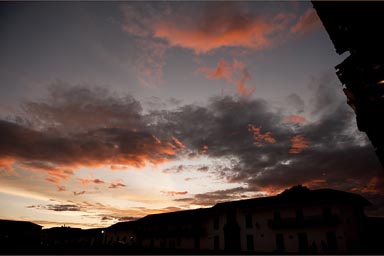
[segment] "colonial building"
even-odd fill
[[[296,186],[276,196],[221,203],[209,208],[150,215],[134,222],[120,223],[110,227],[106,232],[115,232],[115,240],[132,241],[137,247],[180,250],[212,250],[232,252],[267,253],[350,253],[363,251],[362,237],[364,233],[364,226],[365,222],[364,207],[370,205],[368,201],[359,195],[330,189],[311,190],[301,186]],[[109,235],[104,241],[110,242],[113,236]]]

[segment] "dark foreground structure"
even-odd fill
[[[145,250],[163,250],[182,252],[206,252],[238,254],[334,254],[369,253],[365,238],[367,234],[367,219],[364,213],[364,207],[371,205],[368,201],[359,195],[330,189],[310,190],[306,187],[296,186],[276,196],[221,203],[209,208],[150,215],[136,221],[115,224],[105,230],[104,245],[125,245],[129,248],[141,248]]]
[[[36,224],[31,222],[25,221],[0,220],[0,249],[20,247],[35,248],[39,246],[40,242],[42,226]]]
[[[300,185],[288,189],[279,195],[220,203],[208,208],[149,215],[135,221],[117,223],[105,229],[94,229],[84,230],[76,228],[62,227],[41,230],[40,226],[30,223],[4,221],[7,225],[2,227],[2,242],[0,246],[0,252],[4,254],[357,254],[383,254],[384,218],[367,218],[364,213],[364,208],[372,204],[360,195],[331,189],[310,190]],[[11,240],[4,240],[9,234],[13,234]],[[29,238],[32,244],[25,243]],[[10,246],[7,241],[14,241]]]
[[[381,30],[384,26],[384,2],[380,1],[312,1],[313,5],[325,28],[328,33],[337,53],[342,54],[346,52],[350,54],[344,61],[335,67],[339,79],[344,86],[343,90],[346,95],[348,104],[353,108],[356,114],[358,129],[366,133],[370,140],[381,163],[384,169],[384,37]]]

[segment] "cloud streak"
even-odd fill
[[[174,196],[181,195],[185,195],[189,192],[185,191],[159,191],[162,193],[168,196]]]

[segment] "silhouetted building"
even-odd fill
[[[0,220],[0,248],[11,247],[24,247],[22,246],[31,247],[35,247],[40,245],[40,237],[42,226],[36,224],[31,222],[24,221],[4,220]]]
[[[171,249],[176,250],[214,250],[233,253],[264,253],[350,253],[363,251],[364,247],[363,240],[365,220],[364,207],[370,205],[368,201],[359,195],[330,189],[311,190],[301,186],[296,186],[276,196],[221,203],[209,208],[150,215],[133,222],[115,224],[115,230],[119,232],[119,239],[113,239],[114,243],[121,240],[124,227],[126,230],[125,237],[132,236],[137,246],[143,248]]]
[[[65,246],[84,247],[93,247],[102,245],[103,241],[104,232],[102,228],[86,229],[85,230],[78,228],[74,228],[68,227],[62,226],[64,227],[56,227],[47,229],[43,229],[41,238],[42,240],[42,245],[45,247],[61,247]]]
[[[336,66],[336,72],[341,82],[345,87],[343,90],[347,97],[347,102],[354,110],[356,114],[357,124],[360,131],[364,131],[369,138],[383,167],[384,167],[384,47],[384,38],[381,34],[384,26],[384,2],[378,1],[312,1],[314,7],[324,26],[328,33],[337,53],[342,54],[348,51],[350,54],[343,62]]]
[[[124,247],[132,247],[136,245],[137,239],[137,222],[133,221],[129,221],[131,222],[120,222],[113,225],[105,229],[104,230],[103,244],[105,245],[116,246],[116,245]]]

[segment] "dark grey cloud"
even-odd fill
[[[9,120],[0,120],[0,158],[14,159],[19,162],[23,163],[24,167],[45,171],[51,176],[46,179],[51,182],[58,183],[63,179],[68,179],[73,173],[73,168],[81,166],[116,165],[120,164],[141,167],[147,162],[157,163],[174,158],[179,148],[175,146],[171,137],[164,138],[159,135],[155,136],[154,131],[148,128],[148,116],[141,114],[141,104],[130,96],[123,96],[115,95],[104,89],[75,86],[59,86],[53,85],[50,90],[50,96],[46,99],[34,102],[27,102],[22,105],[23,113]]]
[[[63,133],[78,133],[82,131],[94,130],[108,128],[142,129],[144,125],[141,114],[142,108],[140,103],[132,97],[128,95],[121,96],[106,89],[101,87],[91,87],[84,85],[77,85],[73,86],[64,82],[56,82],[48,87],[48,97],[38,102],[25,102],[22,106],[22,110],[21,114],[39,130],[48,128],[51,130],[57,130]]]
[[[221,202],[237,200],[244,199],[245,195],[242,193],[249,192],[249,190],[243,187],[238,187],[230,189],[213,191],[207,193],[197,194],[192,197],[183,198],[175,199],[174,201],[203,206],[211,206],[217,203]]]
[[[56,100],[25,104],[25,112],[34,117],[26,120],[32,125],[27,127],[19,122],[0,121],[0,156],[14,157],[32,166],[48,169],[58,164],[66,165],[127,164],[141,167],[148,159],[155,163],[184,156],[194,157],[201,155],[218,160],[216,166],[209,166],[210,173],[227,182],[243,184],[243,192],[277,191],[293,185],[302,184],[307,185],[311,188],[328,187],[361,193],[375,201],[372,191],[380,191],[380,182],[375,183],[367,190],[363,185],[369,183],[373,177],[382,178],[382,171],[373,149],[364,134],[357,131],[354,113],[346,103],[334,77],[327,75],[313,79],[311,85],[314,95],[310,105],[304,108],[303,112],[312,113],[313,118],[307,122],[293,126],[286,122],[282,112],[263,99],[244,99],[229,97],[213,97],[204,105],[184,105],[171,110],[154,109],[148,113],[142,113],[140,103],[128,96],[115,96],[105,91],[96,92],[78,87],[72,87],[51,96]],[[190,200],[206,205],[215,201],[233,198],[233,194],[221,191],[216,193],[191,196]],[[209,170],[202,166],[189,166],[179,165],[163,171],[177,173],[192,168],[201,171]],[[292,154],[293,138],[301,135],[307,142],[296,154]],[[83,127],[81,118],[94,112],[95,117],[92,122]],[[73,121],[57,113],[66,113],[75,112],[76,107],[80,108]],[[290,95],[291,99],[296,102],[299,109],[303,106],[300,97]],[[186,147],[181,149],[172,138],[174,137]],[[110,189],[125,186],[125,184],[111,184]],[[77,90],[81,96],[71,99],[65,99],[74,95]],[[67,126],[71,136],[66,132],[61,132]],[[105,125],[101,120],[106,117]]]
[[[303,184],[313,188],[328,187],[361,193],[369,199],[375,201],[379,200],[362,188],[354,189],[355,185],[345,180],[359,180],[360,184],[366,184],[374,177],[382,178],[383,174],[373,149],[365,135],[357,130],[355,115],[346,103],[340,88],[331,76],[326,75],[312,80],[312,86],[314,94],[311,104],[306,110],[312,112],[314,119],[304,124],[296,125],[294,129],[288,124],[284,124],[282,114],[273,110],[267,102],[260,99],[244,101],[228,97],[220,98],[214,98],[205,106],[187,105],[173,112],[165,112],[159,111],[151,113],[163,122],[156,127],[166,132],[171,131],[179,137],[190,151],[197,152],[206,144],[209,148],[205,153],[210,157],[232,159],[234,163],[229,166],[217,166],[213,169],[217,175],[232,183],[236,182],[246,184],[248,191],[266,191],[275,192],[294,185]],[[249,123],[260,129],[260,134],[265,136],[269,131],[275,142],[270,143],[265,142],[260,146],[253,144],[253,135],[247,128]],[[291,138],[298,135],[303,136],[308,143],[298,154],[289,153],[292,146]],[[216,200],[200,201],[199,194],[194,197],[177,199],[182,201],[198,202],[204,205],[209,205]],[[228,198],[225,193],[218,193],[213,199],[219,200]],[[373,190],[377,193],[382,190],[382,186],[378,183]],[[200,196],[206,198],[211,198],[211,194],[207,193]]]
[[[49,204],[47,205],[33,205],[27,206],[27,208],[31,208],[47,210],[54,211],[81,211],[81,209],[78,205],[72,204]]]
[[[286,99],[285,99],[288,105],[293,107],[297,112],[298,113],[303,113],[305,108],[305,103],[300,96],[294,93],[287,96]]]
[[[80,191],[76,192],[78,191],[73,191],[73,194],[76,196],[82,195],[86,193],[86,191]]]
[[[181,173],[185,171],[185,169],[184,165],[180,165],[176,166],[162,170],[164,171],[161,172],[169,174],[170,173]]]
[[[109,187],[107,188],[110,188],[114,189],[115,188],[119,188],[126,187],[126,185],[122,183],[118,182],[114,183],[111,183]]]
[[[118,220],[121,221],[134,221],[138,219],[137,217],[126,216],[124,217],[119,217]]]
[[[196,170],[203,172],[208,172],[209,168],[208,166],[202,166],[204,167],[200,167]]]

